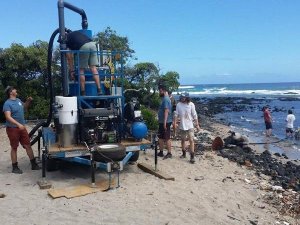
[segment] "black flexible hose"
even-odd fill
[[[265,144],[273,144],[281,142],[285,140],[286,139],[279,139],[281,140],[270,142],[265,142],[251,143],[245,143],[245,145],[255,145],[258,144],[256,145]]]
[[[48,46],[47,65],[47,74],[50,90],[50,97],[49,112],[48,117],[46,121],[42,121],[40,122],[30,131],[29,135],[30,139],[38,129],[43,126],[44,127],[48,127],[50,124],[52,119],[53,107],[53,91],[52,72],[52,61],[53,43],[55,38],[58,33],[59,35],[59,29],[56,29],[52,34],[50,38]],[[31,145],[33,145],[38,141],[41,136],[41,133],[40,133],[32,140],[31,141]]]

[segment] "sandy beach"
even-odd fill
[[[41,171],[31,171],[29,161],[24,150],[19,147],[18,156],[19,166],[25,172],[21,175],[11,174],[10,149],[4,126],[0,130],[1,145],[0,160],[0,194],[4,194],[0,200],[0,217],[2,225],[17,224],[27,225],[32,224],[42,225],[63,224],[129,224],[160,224],[164,225],[195,224],[211,225],[227,224],[255,224],[259,225],[266,224],[299,224],[295,218],[283,215],[272,205],[266,203],[263,198],[270,192],[261,188],[262,184],[268,184],[270,178],[261,174],[259,178],[253,169],[246,166],[240,166],[236,163],[217,155],[215,151],[209,150],[209,143],[203,155],[197,155],[195,165],[190,164],[187,159],[180,159],[181,150],[178,141],[173,141],[173,158],[165,160],[159,158],[158,165],[159,170],[175,178],[175,181],[166,181],[144,172],[137,167],[137,163],[126,165],[120,175],[120,188],[69,199],[63,197],[61,198],[53,199],[47,194],[47,190],[41,190],[37,184],[41,177]],[[72,165],[58,171],[47,173],[47,179],[52,182],[53,188],[69,187],[90,182],[90,172],[88,167]],[[141,153],[138,161],[154,166],[154,150],[149,149]],[[223,138],[227,135],[228,127],[214,123],[215,134]],[[103,171],[97,171],[96,176],[97,181],[109,179],[107,173]],[[200,133],[208,133],[214,139],[214,134],[202,129]],[[33,146],[35,154],[37,154],[37,145]]]

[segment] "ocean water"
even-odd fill
[[[290,82],[286,83],[258,83],[236,84],[211,84],[183,85],[179,87],[178,91],[179,93],[184,91],[189,92],[191,96],[228,96],[251,97],[255,97],[286,96],[291,96],[300,97],[300,82]]]
[[[289,150],[288,152],[284,152],[289,158],[296,159],[300,159],[300,141],[293,139],[286,140],[285,129],[286,124],[285,120],[288,110],[292,109],[296,119],[294,123],[294,129],[300,128],[300,82],[291,82],[289,83],[266,83],[244,84],[219,84],[197,85],[184,85],[179,87],[178,94],[185,91],[189,93],[191,97],[197,97],[201,99],[209,99],[221,97],[232,97],[234,100],[234,104],[237,108],[243,110],[232,110],[232,106],[227,108],[225,107],[225,112],[214,115],[215,119],[231,126],[233,130],[244,134],[257,142],[262,143],[267,142],[264,134],[265,130],[265,126],[263,118],[262,107],[268,104],[273,118],[273,135],[272,140],[275,142],[279,140],[284,140],[285,144]],[[263,147],[273,152],[283,153],[282,150],[275,145],[264,145]],[[247,99],[246,104],[242,99]]]

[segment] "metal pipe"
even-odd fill
[[[67,2],[64,2],[64,6],[69,9],[81,15],[82,19],[82,29],[87,29],[88,27],[87,17],[85,11],[82,9],[78,8],[75,6],[74,6]]]
[[[155,171],[157,171],[157,165],[158,161],[157,158],[158,144],[158,138],[156,134],[155,137]]]
[[[64,0],[59,0],[57,5],[58,5],[59,26],[60,38],[60,50],[65,50],[67,49],[66,42],[66,33],[64,15],[64,9],[65,7],[81,15],[82,19],[82,29],[87,29],[88,27],[87,17],[85,11],[67,2],[62,1]],[[63,79],[62,85],[63,89],[63,96],[68,96],[68,79],[67,66],[66,57],[65,53],[61,52],[61,71]]]
[[[64,2],[63,0],[59,0],[58,3],[58,8],[59,24],[60,42],[60,50],[65,50],[67,49],[66,44],[66,34],[65,30],[64,11]],[[60,51],[61,59],[61,71],[63,80],[62,81],[63,92],[63,96],[67,96],[68,94],[68,86],[67,67],[66,57],[65,53],[61,52]]]

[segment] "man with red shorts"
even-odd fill
[[[268,106],[264,106],[263,109],[263,113],[266,129],[266,136],[269,137],[272,135],[272,117],[270,112]]]
[[[24,104],[17,96],[17,91],[14,87],[8,86],[5,91],[7,98],[3,106],[3,110],[6,120],[6,130],[8,137],[10,141],[11,149],[12,173],[21,174],[24,172],[18,167],[17,156],[17,149],[20,143],[25,149],[30,160],[32,170],[36,170],[40,169],[36,162],[30,142],[29,135],[25,127],[24,108],[27,109],[33,98],[29,97]]]

